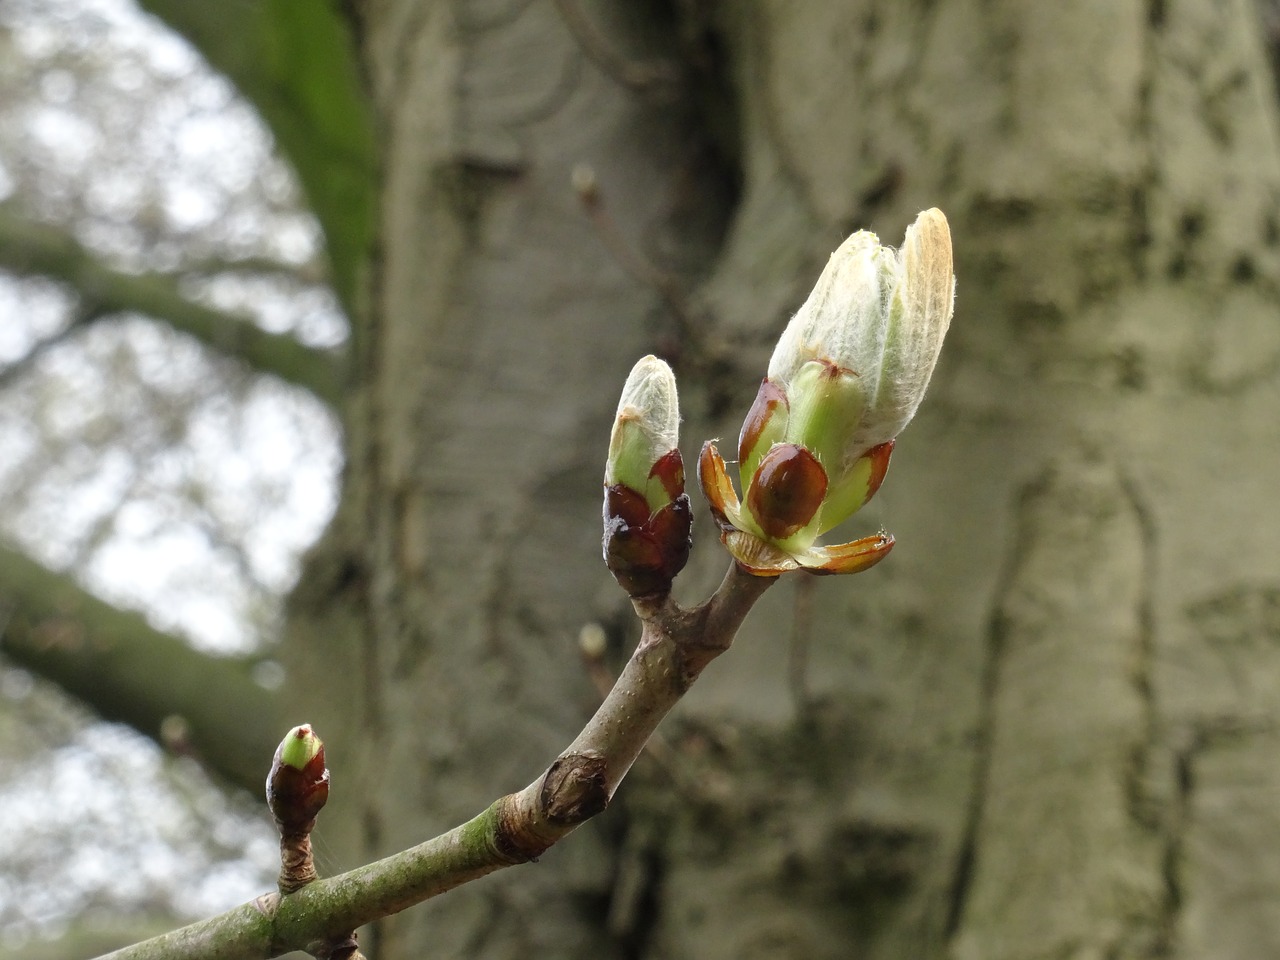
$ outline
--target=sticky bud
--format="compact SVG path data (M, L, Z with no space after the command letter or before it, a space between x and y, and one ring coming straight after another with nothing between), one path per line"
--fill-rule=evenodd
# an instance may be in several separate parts
M605 468L603 518L603 553L606 564L620 585L633 597L670 591L672 581L688 560L692 514L684 487L684 467L678 444L679 407L674 375L666 363L651 355L636 363L625 384L616 414Z
M282 833L308 832L328 798L330 775L326 768L323 743L307 723L291 729L277 748L266 784L266 794L269 807Z
M742 566L768 577L797 567L827 573L863 570L887 554L894 540L883 534L835 547L814 546L815 539L853 514L873 496L884 479L896 437L914 415L924 395L952 316L954 281L950 235L945 215L933 208L922 213L908 230L901 252L882 246L873 233L854 233L834 252L811 294L784 331L739 438L740 501L714 443L705 446L699 462L699 476L726 545Z

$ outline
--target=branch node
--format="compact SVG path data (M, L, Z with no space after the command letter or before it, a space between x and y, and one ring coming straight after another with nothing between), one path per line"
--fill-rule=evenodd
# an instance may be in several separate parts
M540 800L548 819L555 824L565 826L583 822L607 808L610 798L607 776L607 761L603 756L593 753L563 755L550 766L544 777Z
M318 960L363 960L364 955L359 951L356 934L352 933L347 935L334 937L309 945L307 951Z

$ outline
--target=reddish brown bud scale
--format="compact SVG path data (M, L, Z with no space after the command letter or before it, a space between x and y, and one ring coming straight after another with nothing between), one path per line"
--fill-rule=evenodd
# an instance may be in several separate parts
M607 567L617 576L635 575L638 571L661 568L662 562L661 549L647 529L649 518L646 507L644 519L637 521L629 519L625 514L605 514L604 555Z
M604 518L607 530L611 522L622 521L626 526L639 527L646 523L650 515L650 511L645 496L623 484L614 484L605 488Z
M871 460L872 470L869 478L867 491L864 503L869 502L878 490L885 479L896 440L892 439L870 449L864 456Z
M855 541L826 549L826 562L821 565L810 567L809 572L820 575L847 574L861 572L875 565L885 558L894 546L895 541L892 535L883 532Z
M735 508L738 504L738 499L725 472L724 464L713 441L705 441L700 453L698 465L698 475L700 483L715 520L722 530L735 529L727 514L730 502Z
M665 569L672 579L683 568L687 561L691 547L692 510L688 495L681 493L666 507L659 511L650 518L647 528L656 541L662 545Z
M324 747L321 743L313 756L299 769L282 760L284 742L277 749L267 781L266 790L268 805L282 833L293 833L307 831L328 799L330 777L325 765ZM311 730L306 726L297 728L299 736L311 736Z
M762 382L755 400L744 421L740 434L738 449L739 461L746 461L758 442L762 431L779 407L786 408L788 404L786 395L782 388L766 377Z
M777 444L767 453L758 468L747 493L747 504L766 536L781 540L793 535L812 520L822 503L827 491L828 479L825 470L808 450L795 444Z
M674 578L686 565L691 545L692 513L688 497L682 492L663 508L650 515L644 496L620 483L605 488L603 551L606 564L618 583L633 597L668 591Z
M674 500L684 493L685 477L682 455L678 449L673 449L657 460L650 471L650 476L659 479L669 498Z

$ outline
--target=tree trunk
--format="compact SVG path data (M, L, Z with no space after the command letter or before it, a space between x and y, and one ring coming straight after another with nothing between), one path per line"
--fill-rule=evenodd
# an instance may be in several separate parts
M682 391L686 461L709 436L735 437L776 336L840 238L867 225L894 243L919 209L937 204L951 217L959 281L958 312L933 386L858 534L882 522L900 541L888 562L855 580L786 578L662 732L668 751L635 771L613 808L544 858L407 912L371 934L374 957L836 958L1253 957L1280 953L1276 738L1280 576L1274 496L1280 331L1273 304L1280 273L1276 110L1254 10L1245 3L738 2L701 23L701 5L388 1L364 5L359 40L381 134L380 226L356 337L344 502L294 598L288 644L291 673L309 688L301 708L328 740L334 799L319 829L341 867L423 840L535 777L589 716L595 695L576 651L582 625L603 624L619 657L638 633L598 554L600 481L611 413L630 363L650 350L674 360ZM663 281L646 284L585 215L569 184L575 165L594 168L606 214ZM727 563L704 513L678 594L697 600Z

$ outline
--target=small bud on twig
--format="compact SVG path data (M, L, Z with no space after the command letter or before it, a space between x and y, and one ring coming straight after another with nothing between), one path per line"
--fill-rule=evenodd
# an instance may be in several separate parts
M605 630L599 623L590 622L583 625L579 632L578 643L583 656L589 660L598 660L603 658L607 649L608 638Z
M290 893L313 881L317 877L311 850L310 835L318 815L328 799L330 776L326 768L323 743L307 723L292 729L277 747L266 785L267 802L280 835L281 847L281 869L278 884L282 893Z
M593 206L599 202L599 185L594 169L586 163L579 163L573 167L570 175L571 185L581 202L588 206Z
M604 526L603 548L605 561L617 581L633 597L670 592L672 580L686 564L691 544L691 509L684 488L684 463L677 447L679 416L676 383L669 365L654 356L645 356L635 365L625 384L615 418L605 471Z

